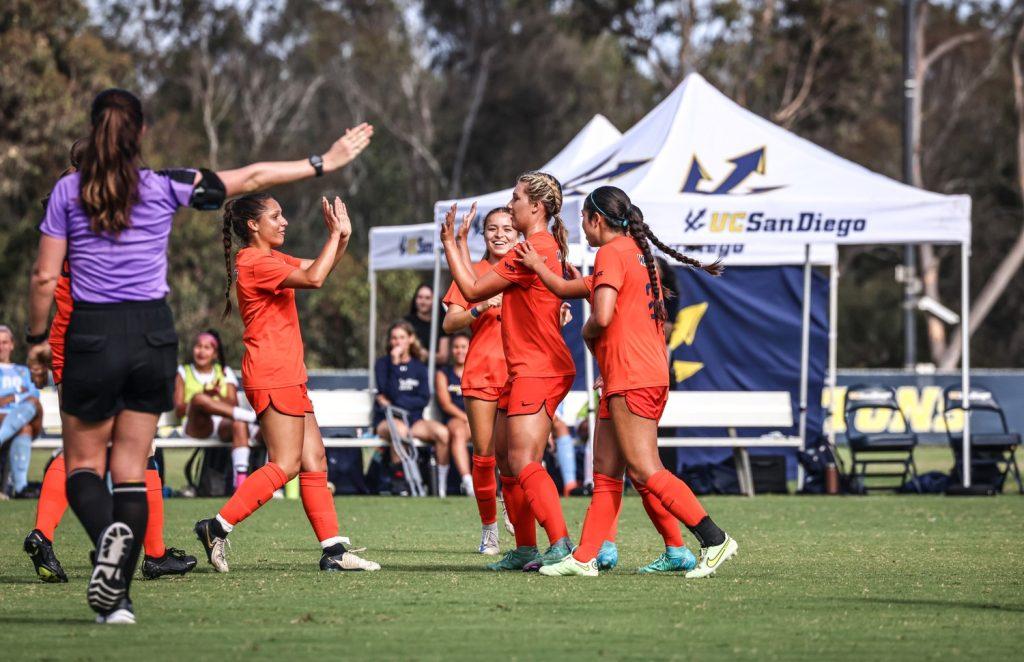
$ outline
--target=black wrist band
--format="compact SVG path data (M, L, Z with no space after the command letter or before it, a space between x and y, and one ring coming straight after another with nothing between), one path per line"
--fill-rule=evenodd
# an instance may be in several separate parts
M321 156L315 154L310 156L308 160L309 162L314 168L316 172L316 177L322 177L324 174L323 160Z
M26 345L38 345L48 340L49 332L47 331L35 335L31 334L28 328L26 326L25 339Z

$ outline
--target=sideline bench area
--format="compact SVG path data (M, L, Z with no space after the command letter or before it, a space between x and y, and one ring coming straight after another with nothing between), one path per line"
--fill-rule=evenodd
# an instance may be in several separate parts
M777 447L800 448L801 439L777 432L759 437L739 437L736 431L741 428L764 428L781 430L793 427L793 415L790 394L783 391L761 392L733 391L672 391L659 428L723 428L728 436L702 437L659 437L659 447L716 447L733 449L741 491L751 497L754 493L748 448ZM309 394L315 408L317 420L324 434L324 445L329 448L375 448L387 444L371 430L373 410L372 394L366 390L345 389L341 390L311 390ZM195 439L184 436L171 412L160 417L156 447L189 449L224 447L229 445L215 439ZM55 389L46 389L41 395L44 436L33 442L33 449L55 449L61 446L59 406ZM564 400L564 410L570 419L586 405L590 392L573 390ZM413 439L414 446L423 447L428 445Z

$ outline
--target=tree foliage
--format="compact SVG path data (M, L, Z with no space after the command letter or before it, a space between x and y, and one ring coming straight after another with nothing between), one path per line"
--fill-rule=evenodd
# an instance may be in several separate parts
M117 84L140 92L149 117L144 156L152 168L175 165L225 167L274 158L300 158L323 149L347 127L366 119L378 128L372 147L344 172L273 191L298 231L290 234L288 250L302 255L315 251L322 237L316 202L321 195L343 195L356 227L352 251L326 289L300 297L309 366L356 367L364 365L367 333L366 239L370 226L427 221L437 199L506 187L518 173L545 161L598 111L625 130L692 71L698 71L739 103L830 150L889 176L900 176L902 8L896 0L851 3L816 0L479 0L184 0L180 2L9 0L0 10L0 317L11 325L24 324L27 280L43 198L64 166L69 143L86 133L88 101L102 88ZM1024 13L1013 3L974 1L926 5L922 54L936 56L922 74L919 177L926 189L972 195L975 230L973 281L980 292L1023 226L1012 63ZM851 366L889 366L901 364L899 289L892 277L899 250L869 247L842 249L841 362ZM242 330L237 319L219 320L225 289L219 215L182 211L172 236L170 258L171 300L183 338L206 326L221 326L229 346L238 347ZM1020 366L1024 340L1018 321L1024 290L1020 275L1010 280L976 333L980 365ZM382 275L379 317L385 322L404 313L419 273ZM932 293L956 307L960 272L956 252L935 248Z

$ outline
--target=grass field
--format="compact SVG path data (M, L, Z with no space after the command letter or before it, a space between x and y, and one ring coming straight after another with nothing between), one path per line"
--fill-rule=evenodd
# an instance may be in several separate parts
M339 498L344 533L384 567L380 573L322 574L317 571L318 552L299 502L272 502L233 532L232 573L218 576L204 563L189 577L136 583L132 591L140 624L132 627L95 626L84 601L87 545L79 524L69 515L57 533L57 550L72 581L66 585L39 584L19 545L31 526L35 501L0 502L0 658L84 659L110 655L123 659L243 658L466 659L612 658L617 659L937 659L951 656L994 659L1019 659L1024 628L1024 498L866 497L718 497L705 500L709 510L740 542L740 555L712 579L688 582L677 576L637 576L631 572L661 551L637 497L626 498L622 519L620 568L593 579L488 573L474 550L478 539L474 502L468 499ZM201 556L189 528L198 517L213 513L221 501L176 499L167 501L167 542ZM572 531L577 532L588 500L576 498L563 501Z

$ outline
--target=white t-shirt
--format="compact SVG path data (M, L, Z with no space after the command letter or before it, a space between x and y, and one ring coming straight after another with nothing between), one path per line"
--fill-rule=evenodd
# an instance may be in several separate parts
M212 370L206 373L201 372L192 364L191 369L194 376L201 384L205 386L211 383L214 379L216 371ZM227 384L234 385L237 389L239 382L235 374L230 367L224 365L223 369L224 379ZM183 380L187 378L184 364L178 367L178 374Z

